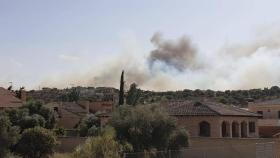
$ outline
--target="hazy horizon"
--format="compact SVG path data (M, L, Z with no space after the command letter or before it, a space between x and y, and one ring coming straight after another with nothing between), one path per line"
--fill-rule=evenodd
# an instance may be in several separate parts
M74 86L109 86L118 88L121 70L125 70L127 85L135 81L140 88L159 91L190 89L211 89L216 90L261 88L275 86L280 86L280 35L280 17L278 8L280 1L242 0L229 1L213 0L183 0L167 1L155 0L131 1L127 0L117 1L104 1L86 0L82 1L66 0L55 1L57 0L40 1L30 0L21 1L0 0L0 86L8 87L12 81L15 88L24 86L28 89L36 89L44 87L53 87L62 88Z

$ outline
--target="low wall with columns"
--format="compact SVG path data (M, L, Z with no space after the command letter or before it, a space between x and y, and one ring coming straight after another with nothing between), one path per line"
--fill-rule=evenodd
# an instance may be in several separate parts
M242 121L245 125L243 133L245 132L244 137L250 137L254 138L258 137L258 118L256 117L247 117L227 116L177 116L175 117L179 125L185 128L189 131L190 135L194 137L198 137L200 133L200 123L203 122L208 122L210 125L210 137L218 138L225 137L230 137L230 138L235 136L238 137L242 137L241 132L242 134L241 127L241 126ZM228 123L227 129L226 130L228 134L227 135L223 135L222 123L224 122ZM249 132L249 122L254 122L255 128L255 132ZM233 135L232 124L235 122L238 126L235 128L236 130Z

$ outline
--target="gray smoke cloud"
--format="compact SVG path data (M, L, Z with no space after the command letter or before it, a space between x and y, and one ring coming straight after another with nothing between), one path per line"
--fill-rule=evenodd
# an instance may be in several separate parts
M191 40L185 36L184 36L180 38L176 41L166 40L162 38L162 34L160 33L156 33L152 36L151 40L152 44L157 48L151 52L148 58L149 64L150 67L154 67L152 66L157 62L161 62L167 66L174 68L179 71L183 71L188 68L192 69L197 67L196 59L197 51L196 49L191 42Z
M81 75L73 74L58 76L54 79L47 79L40 85L56 87L65 87L65 81L70 81L67 83L74 83L75 85L92 86L112 86L118 88L119 84L120 74L123 69L125 70L125 78L127 86L134 81L143 89L163 91L167 90L190 89L213 89L217 90L234 89L243 89L269 87L275 85L279 86L280 80L280 40L279 36L274 35L265 37L256 37L254 41L240 44L232 44L222 48L218 51L209 53L197 51L196 47L192 44L193 42L186 36L181 37L176 40L164 40L160 34L157 33L151 37L151 42L156 48L146 54L140 50L132 46L127 50L114 57L88 72Z

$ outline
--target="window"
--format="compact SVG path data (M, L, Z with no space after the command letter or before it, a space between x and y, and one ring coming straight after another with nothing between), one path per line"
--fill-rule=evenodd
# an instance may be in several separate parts
M280 111L278 111L278 117L280 120Z
M239 128L239 124L237 122L233 122L232 125L232 137L239 137L239 132L240 132Z
M259 117L262 118L263 118L263 112L264 111L257 111L258 114L262 115L262 116Z
M210 124L208 122L204 121L199 124L200 128L199 135L203 137L210 137Z
M255 131L255 122L249 122L249 131L250 133L254 133Z
M230 135L230 124L227 122L223 121L222 124L222 137L229 137Z

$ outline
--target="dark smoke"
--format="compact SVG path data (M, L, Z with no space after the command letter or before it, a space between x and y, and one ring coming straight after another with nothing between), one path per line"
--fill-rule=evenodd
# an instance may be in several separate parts
M196 57L197 51L192 44L190 40L190 39L185 36L184 36L180 38L176 41L164 40L161 35L160 33L155 33L151 39L151 41L157 49L151 51L148 58L149 66L153 67L156 62L160 62L164 64L169 67L175 68L177 70L181 72L185 70L186 69L192 69L196 67Z

